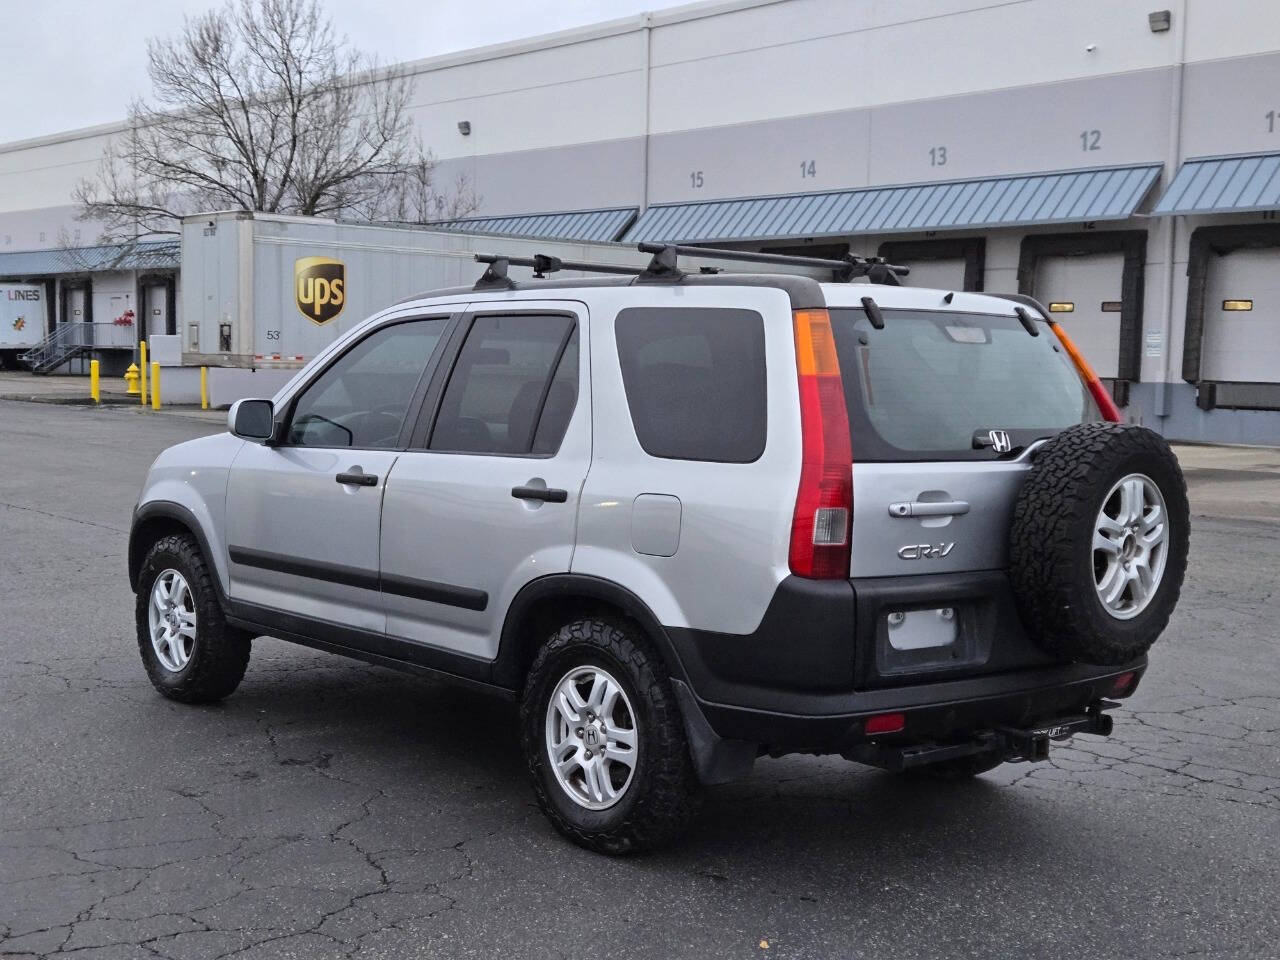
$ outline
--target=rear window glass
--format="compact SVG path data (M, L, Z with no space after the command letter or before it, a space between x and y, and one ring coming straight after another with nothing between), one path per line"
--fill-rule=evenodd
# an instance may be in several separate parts
M763 319L759 313L749 310L678 308L634 308L620 311L615 325L624 386L637 438L645 452L655 457L691 460L741 463L755 461L763 452L766 439L766 375Z
M1030 336L1016 317L922 311L884 310L884 329L874 329L861 309L830 310L848 406L855 459L914 459L992 457L996 451L975 441L993 430L1005 431L1019 447L1078 423L1101 418L1074 366L1046 324L1040 324L1041 336Z

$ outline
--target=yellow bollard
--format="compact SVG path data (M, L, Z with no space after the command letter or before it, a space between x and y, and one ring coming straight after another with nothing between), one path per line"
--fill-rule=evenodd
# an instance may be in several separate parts
M208 378L207 379L208 369L205 365L200 368L200 382L201 404L201 409L206 411L209 407Z
M126 395L131 396L135 396L140 393L139 384L140 375L137 364L130 364L123 376L127 386Z
M148 402L148 379L147 346L146 341L140 341L140 365L141 371L140 388L141 396L140 403L145 407Z
M95 404L100 402L100 362L95 359L90 361L90 392L91 398Z
M153 410L159 410L161 406L160 364L156 363L151 363L151 406Z

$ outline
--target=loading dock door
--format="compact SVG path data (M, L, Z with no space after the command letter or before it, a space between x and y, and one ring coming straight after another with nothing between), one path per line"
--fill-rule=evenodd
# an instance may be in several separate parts
M903 265L910 267L910 272L904 281L905 285L918 288L935 288L950 291L961 291L965 289L964 283L966 263L963 258L949 258L945 259L930 259L908 260Z
M86 310L87 299L85 287L76 287L66 290L66 314L62 321L75 323L87 321Z
M1209 262L1204 307L1204 329L1201 359L1201 378L1210 381L1280 383L1280 248L1238 250L1219 257L1211 257Z
M1120 252L1079 255L1045 255L1038 259L1034 284L1035 297L1051 309L1051 316L1060 323L1102 379L1116 379L1119 375L1121 300L1124 263L1124 255Z
M145 331L148 338L158 335L165 335L174 332L169 328L168 305L168 289L166 285L160 284L152 284L145 288L143 309L145 320Z

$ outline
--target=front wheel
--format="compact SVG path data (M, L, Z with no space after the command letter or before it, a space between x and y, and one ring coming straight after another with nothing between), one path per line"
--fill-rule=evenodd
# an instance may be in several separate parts
M167 698L186 703L205 703L220 700L234 691L243 677L250 656L251 636L227 624L214 587L213 576L197 543L190 536L174 535L162 538L149 549L139 572L135 613L138 645L146 672L154 687Z
M636 628L628 623L586 618L563 626L541 649L531 667L521 707L524 748L539 805L559 832L586 848L611 855L649 850L675 838L687 825L696 809L697 784L679 710L662 662Z

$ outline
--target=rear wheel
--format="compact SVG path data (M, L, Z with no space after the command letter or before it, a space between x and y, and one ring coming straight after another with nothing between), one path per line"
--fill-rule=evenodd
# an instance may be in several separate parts
M147 674L155 688L167 698L188 703L205 703L225 698L237 688L247 668L251 643L250 635L227 624L218 599L211 573L196 542L187 535L170 535L158 541L149 549L139 572L135 613L139 648Z
M543 646L531 667L521 706L524 747L539 804L558 831L588 849L610 854L626 854L654 848L672 840L686 827L696 809L697 784L679 710L662 662L639 631L631 623L586 618L563 626Z

